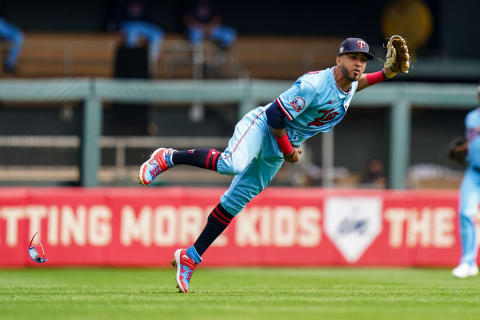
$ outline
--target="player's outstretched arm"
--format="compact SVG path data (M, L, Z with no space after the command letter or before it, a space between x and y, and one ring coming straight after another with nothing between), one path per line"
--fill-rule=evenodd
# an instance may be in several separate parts
M358 81L358 86L356 92L360 91L367 87L372 85L383 81L389 79L383 70L380 71L372 73L363 74ZM391 77L393 78L396 74Z

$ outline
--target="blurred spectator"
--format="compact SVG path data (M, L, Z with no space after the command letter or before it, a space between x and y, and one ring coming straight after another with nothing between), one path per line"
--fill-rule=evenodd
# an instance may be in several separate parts
M190 40L195 45L200 43L205 38L215 41L218 46L224 49L228 49L233 43L236 37L236 32L233 28L221 25L222 16L217 10L213 0L189 0L187 3L187 8L184 20L187 27Z
M5 15L5 1L0 1L0 39L6 40L10 43L10 47L8 53L7 59L3 62L3 68L4 72L15 72L16 63L24 40L24 36L20 29L14 25L8 22L4 19Z
M153 23L153 20L150 15L150 0L118 0L115 11L115 14L113 19L108 26L109 31L119 31L124 34L126 46L131 48L137 46L140 38L146 39L149 47L149 58L151 67L155 65L159 55L164 35L163 29Z
M212 40L216 45L218 50L215 55L213 63L218 66L224 63L225 57L225 53L232 45L236 37L236 32L233 28L221 25L222 15L218 12L214 1L210 0L188 0L186 4L186 9L184 17L184 22L186 26L189 38L191 42L194 46L199 44L205 39Z
M367 163L367 169L365 173L362 177L360 181L361 186L365 187L378 188L385 188L386 184L386 178L384 173L384 169L383 162L378 158L371 158Z

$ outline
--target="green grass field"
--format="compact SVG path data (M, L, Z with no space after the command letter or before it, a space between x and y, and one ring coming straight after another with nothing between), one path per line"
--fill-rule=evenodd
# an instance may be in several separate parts
M193 276L190 293L186 295L177 293L174 280L174 271L169 269L135 269L79 268L57 269L36 268L16 270L0 270L0 319L147 319L286 319L290 320L311 319L462 319L480 319L480 277L461 280L453 279L448 269L372 269L336 268L260 269L256 268L214 269L199 269Z

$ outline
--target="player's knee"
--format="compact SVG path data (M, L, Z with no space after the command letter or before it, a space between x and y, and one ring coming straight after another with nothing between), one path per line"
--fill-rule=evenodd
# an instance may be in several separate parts
M223 159L219 159L219 165L217 165L218 171L223 174L232 175L236 175L242 172L247 168L248 164L248 163L247 159L245 159L234 157L228 157L230 158Z
M246 166L243 166L233 165L226 168L223 173L229 175L235 175L239 174L245 170Z

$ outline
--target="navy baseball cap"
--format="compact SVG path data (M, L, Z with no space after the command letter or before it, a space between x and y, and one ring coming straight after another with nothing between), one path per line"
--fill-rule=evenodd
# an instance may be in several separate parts
M339 50L339 56L346 53L362 53L366 55L367 59L367 60L371 60L375 58L373 54L369 53L369 46L363 39L359 38L346 38L341 44Z

